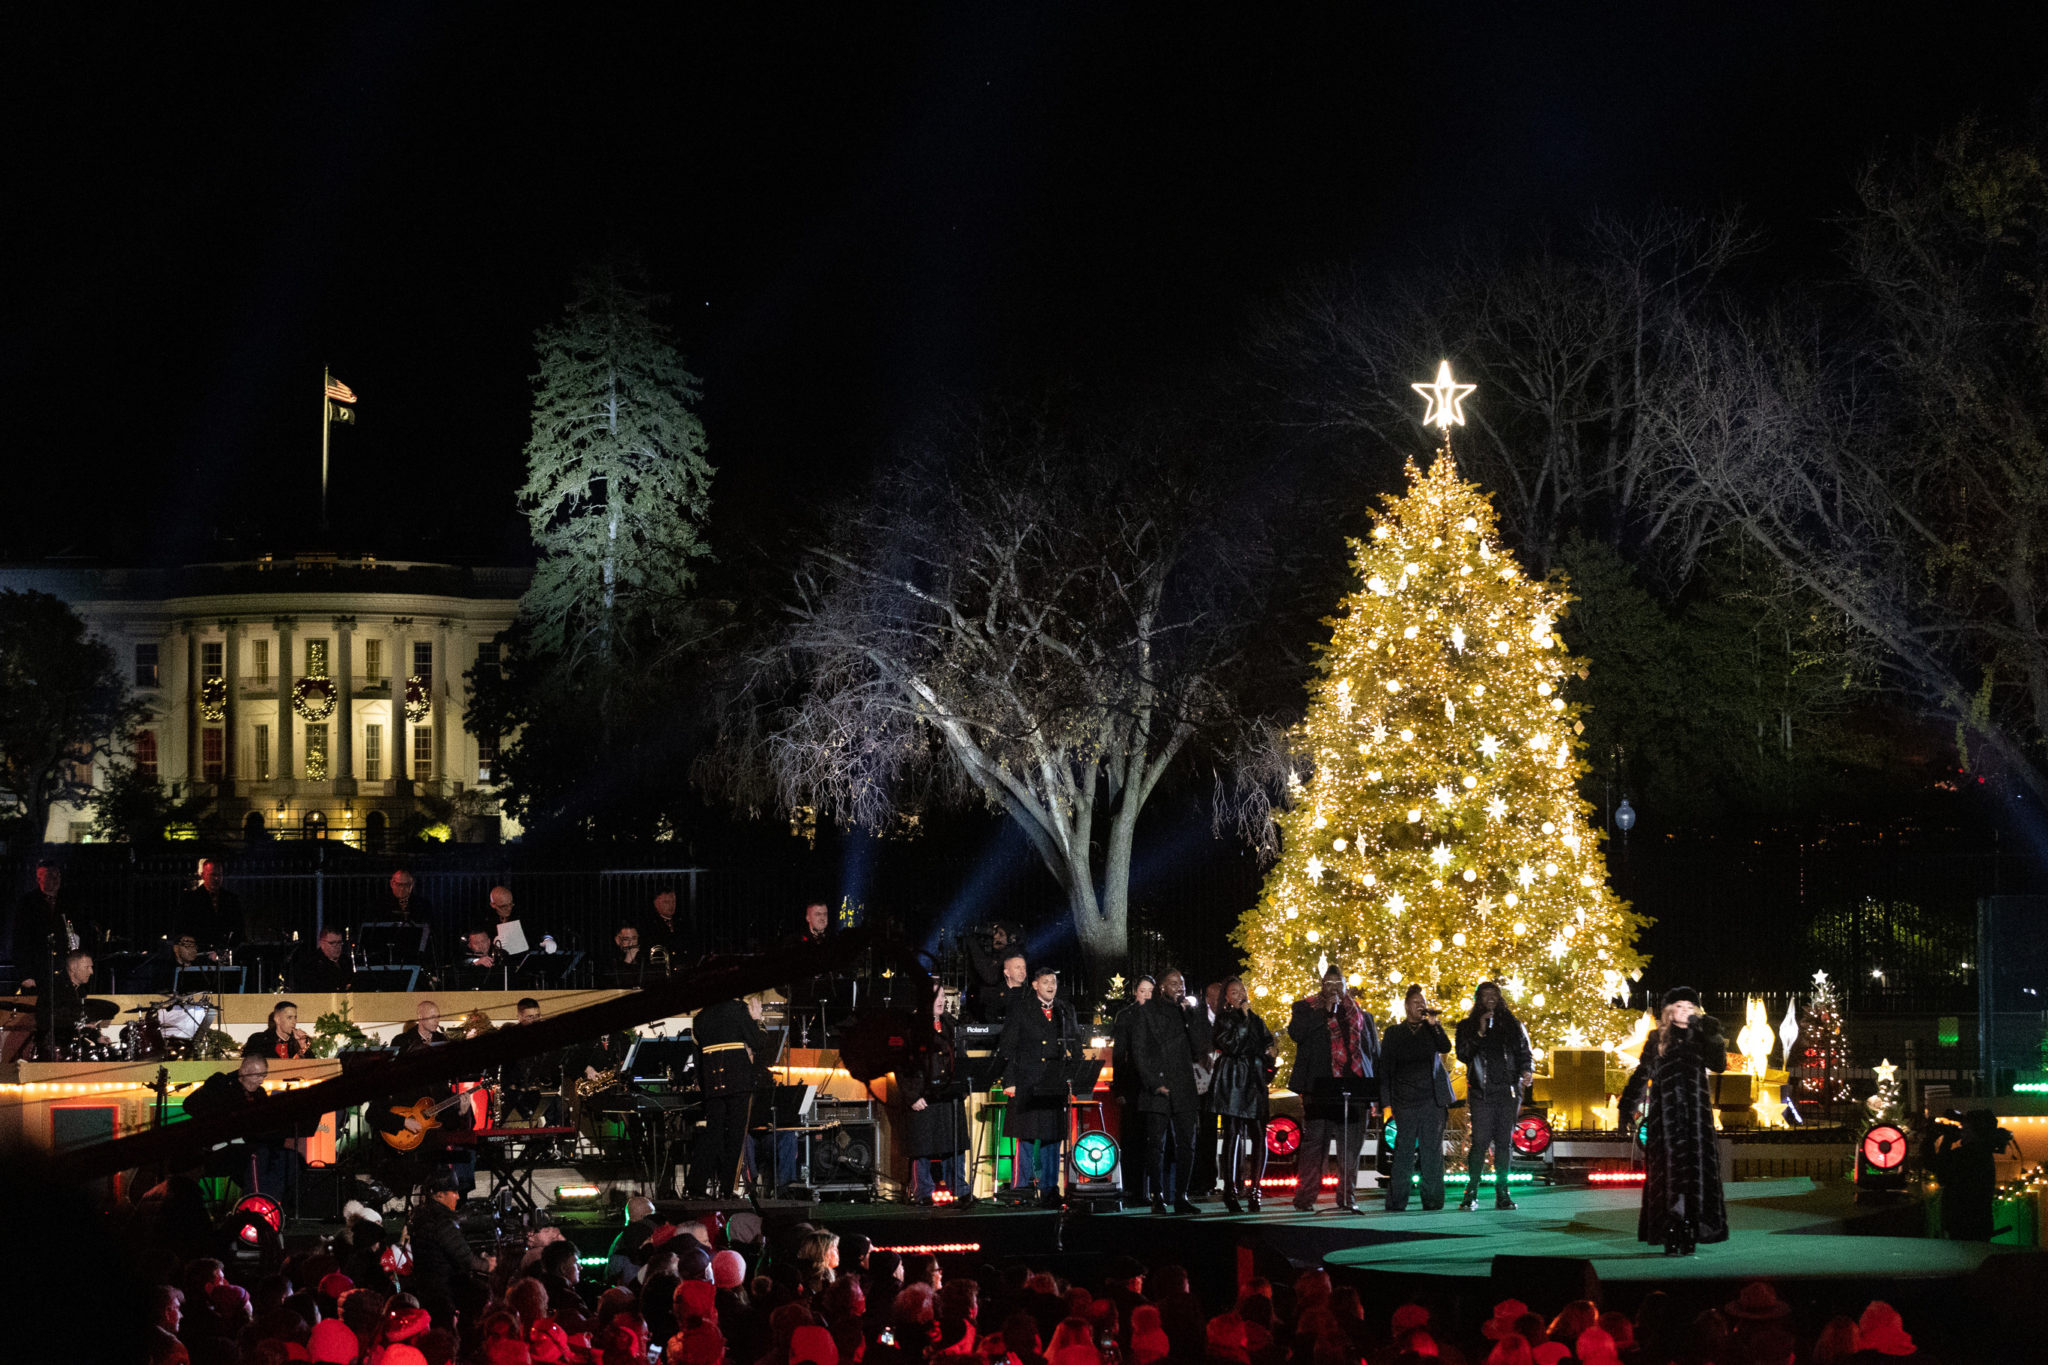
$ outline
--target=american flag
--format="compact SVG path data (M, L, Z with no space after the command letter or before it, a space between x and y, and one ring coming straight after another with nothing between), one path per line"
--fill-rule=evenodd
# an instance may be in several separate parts
M325 394L327 398L343 402L354 403L358 398L349 387L339 381L333 379L331 375L326 377L325 384Z

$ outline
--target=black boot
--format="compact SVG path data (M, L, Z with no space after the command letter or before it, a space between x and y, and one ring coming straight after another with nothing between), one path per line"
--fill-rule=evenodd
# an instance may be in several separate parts
M1233 1215L1241 1214L1242 1210L1238 1197L1242 1162L1242 1134L1238 1131L1236 1120L1227 1117L1224 1121L1224 1163L1222 1173L1222 1200L1228 1212Z

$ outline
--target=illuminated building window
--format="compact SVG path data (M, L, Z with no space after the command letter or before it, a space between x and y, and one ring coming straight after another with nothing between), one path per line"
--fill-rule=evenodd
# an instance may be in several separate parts
M412 673L430 684L433 676L433 648L431 642L417 641L412 644Z
M433 735L430 727L418 727L412 731L412 777L418 781L429 781L433 779Z
M159 664L159 645L155 643L142 643L134 646L134 685L138 688L155 688L160 685Z
M218 781L224 777L224 732L219 728L210 727L201 730L201 780Z
M135 737L134 758L138 774L150 780L156 780L158 776L158 748L156 732L152 730L141 730Z
M214 678L224 676L224 643L219 641L207 641L201 643L201 678Z
M382 781L384 742L384 725L372 723L365 726L362 760L364 781Z
M306 676L321 677L328 676L329 651L327 639L307 639L305 648Z
M364 673L366 682L374 684L382 680L384 675L383 658L384 640L371 636L363 641L363 653Z
M251 745L251 770L254 780L267 781L271 776L270 741L270 728L266 723L253 726L253 737Z
M267 685L270 680L270 646L268 640L258 640L252 641L251 669L253 681L258 685Z
M497 762L500 737L495 734L477 736L478 758L477 781L481 783L491 783Z
M307 779L317 781L328 779L330 775L328 764L329 750L329 726L324 723L309 723L305 730L305 749L304 772Z
M89 788L94 785L91 746L86 746L77 751L76 755L67 765L67 780L74 785Z

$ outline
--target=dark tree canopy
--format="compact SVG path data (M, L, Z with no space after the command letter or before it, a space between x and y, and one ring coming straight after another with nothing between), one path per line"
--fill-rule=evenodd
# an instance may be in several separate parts
M117 751L145 712L130 696L127 681L108 645L88 635L85 624L67 604L45 593L0 590L0 812L30 841L42 840L51 807L61 801L84 803L93 800L89 762Z

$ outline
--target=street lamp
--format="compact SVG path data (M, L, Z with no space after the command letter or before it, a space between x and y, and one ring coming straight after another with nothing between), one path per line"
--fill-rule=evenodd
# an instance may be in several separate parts
M1625 796L1613 812L1613 823L1625 836L1631 830L1637 819L1636 812Z

